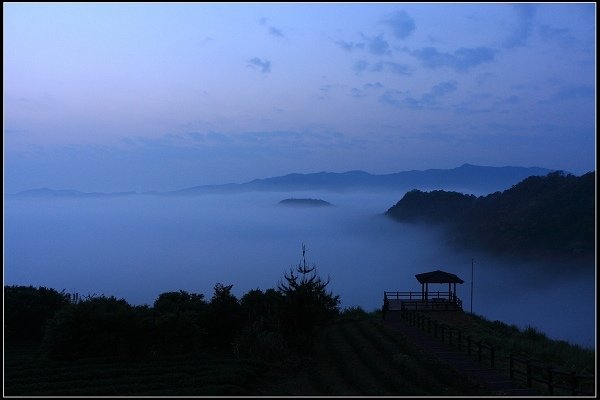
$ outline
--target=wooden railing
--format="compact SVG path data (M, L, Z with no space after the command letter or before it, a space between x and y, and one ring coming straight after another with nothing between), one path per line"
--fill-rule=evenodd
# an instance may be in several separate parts
M554 367L550 365L528 359L519 358L511 354L509 356L509 373L511 379L519 380L525 382L528 387L533 387L534 383L545 388L549 394L563 395L567 394L575 396L580 395L592 395L594 392L595 375L582 375L578 374L574 371L568 371Z
M536 387L546 389L549 394L562 395L595 395L595 375L579 375L574 371L567 371L534 360L520 358L510 354L509 359L503 358L504 362L508 361L509 375L511 379L525 383L529 387ZM439 322L429 316L410 310L403 310L400 317L408 323L430 334L446 343L471 356L476 356L479 362L484 362L494 369L498 364L498 357L496 349L493 345L467 335L460 330Z
M422 292L404 291L384 291L384 298L387 298L389 300L425 300ZM427 298L428 300L441 299L451 300L453 297L452 292L444 291L429 291Z
M413 311L405 310L401 315L402 319L415 326L438 338L443 342L455 347L460 351L464 351L469 355L476 355L479 362L488 361L491 367L495 366L496 359L495 355L496 351L493 345L475 339L468 335L466 335L461 331L451 327L427 316Z
M406 292L396 291L384 291L384 302L386 301L393 300L402 301L402 309L413 310L445 310L458 308L462 310L462 300L449 291L428 291L425 298L423 293L410 291Z

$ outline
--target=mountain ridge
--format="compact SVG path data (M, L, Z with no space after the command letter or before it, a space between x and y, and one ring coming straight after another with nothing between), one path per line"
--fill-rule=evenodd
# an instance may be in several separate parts
M460 187L485 192L492 192L505 189L529 176L536 175L545 175L556 170L537 167L504 166L500 167L480 166L466 163L458 167L450 169L409 170L386 174L373 174L360 170L353 170L339 173L323 171L314 173L292 173L280 176L254 179L243 183L232 183L194 186L171 191L123 192L104 193L100 192L86 192L70 189L59 190L46 188L31 189L12 194L5 194L5 197L25 198L30 197L96 197L140 195L185 196L189 195L239 193L259 191L266 192L316 190L336 191L367 190L407 190L415 188L439 188Z

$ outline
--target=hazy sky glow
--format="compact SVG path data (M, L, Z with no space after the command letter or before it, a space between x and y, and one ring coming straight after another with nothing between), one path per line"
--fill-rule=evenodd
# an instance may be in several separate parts
M4 179L6 193L40 187L106 191L137 190L166 190L204 184L238 182L295 172L364 170L373 173L390 173L408 169L451 168L464 164L537 166L567 170L579 174L595 169L595 4L301 4L153 4L4 4Z

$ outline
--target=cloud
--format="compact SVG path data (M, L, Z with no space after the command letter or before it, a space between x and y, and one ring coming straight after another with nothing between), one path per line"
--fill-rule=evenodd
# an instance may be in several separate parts
M480 93L471 94L467 99L458 104L454 110L456 114L463 115L472 115L492 112L495 109L490 106L490 102L495 96L491 93L485 92Z
M263 60L257 57L255 57L248 61L248 66L251 67L256 67L260 68L262 74L263 73L270 73L271 71L270 67L271 65L270 61L266 60Z
M356 62L355 63L353 67L354 70L357 74L362 72L367 69L367 68L369 64L366 60L360 60Z
M424 94L419 98L412 97L403 92L396 90L387 90L379 97L379 101L382 103L398 107L403 105L412 109L419 109L436 106L438 98L439 98L457 90L457 86L455 81L443 81L433 86L429 92Z
M410 70L408 66L404 64L401 64L393 62L378 62L372 66L371 71L379 72L380 71L386 71L401 75L410 75Z
M374 82L376 83L368 83L363 85L364 88L367 89L381 89L385 86L379 82Z
M447 53L439 52L436 48L430 47L426 47L422 49L413 51L411 54L418 58L424 67L429 68L449 67L459 72L465 72L471 68L486 62L490 62L494 60L495 56L495 50L486 47L468 48L460 48L452 53Z
M350 91L351 96L356 98L365 97L366 95L363 90L362 90L358 88L352 88Z
M519 4L517 5L513 5L516 15L516 25L513 31L503 43L503 47L507 49L523 46L525 45L533 30L536 7L534 4Z
M383 23L388 25L392 28L392 33L396 38L400 39L404 39L410 35L415 29L415 24L413 19L404 11L399 11L388 15L383 21Z
M379 96L378 100L382 103L394 106L400 106L402 102L402 98L403 92L397 90L391 89L393 90L386 90L383 94Z
M348 42L340 40L341 41L336 41L335 44L339 46L341 48L346 51L351 51L357 49L364 49L366 43L362 43Z
M277 37L284 38L285 38L285 36L280 29L279 29L272 26L270 27L269 28L269 34L270 34Z
M519 96L513 95L510 96L505 98L504 98L496 100L494 104L497 106L509 105L513 105L516 104L520 102L520 100Z
M455 91L457 87L455 81L445 81L439 83L432 87L432 89L431 94L435 96L436 97L444 95Z
M566 28L554 28L547 25L543 25L538 28L538 31L542 39L548 42L554 42L558 43L563 46L568 48L573 47L576 41L572 34L570 30Z
M594 85L581 85L577 86L566 86L560 89L559 91L549 98L538 102L541 104L552 104L561 102L565 101L578 100L582 99L585 100L591 100L595 99L596 90Z
M267 23L267 18L263 17L259 19L259 24L267 27L268 29L268 33L273 36L280 38L285 39L286 37L282 30L276 27L272 26Z
M379 35L375 37L371 38L367 37L366 35L362 35L366 41L366 45L368 50L371 54L377 55L381 55L390 54L391 52L389 44L383 37L383 35Z
M361 35L365 42L352 42L340 40L334 43L344 50L349 52L355 50L366 50L370 53L374 55L382 55L391 54L391 48L388 43L381 34L374 37L369 37L361 33Z

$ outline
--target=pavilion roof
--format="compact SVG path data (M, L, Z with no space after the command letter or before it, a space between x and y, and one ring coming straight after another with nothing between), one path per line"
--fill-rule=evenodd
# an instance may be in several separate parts
M435 270L437 271L428 272L414 275L420 283L457 283L461 284L465 282L454 274L439 270Z

